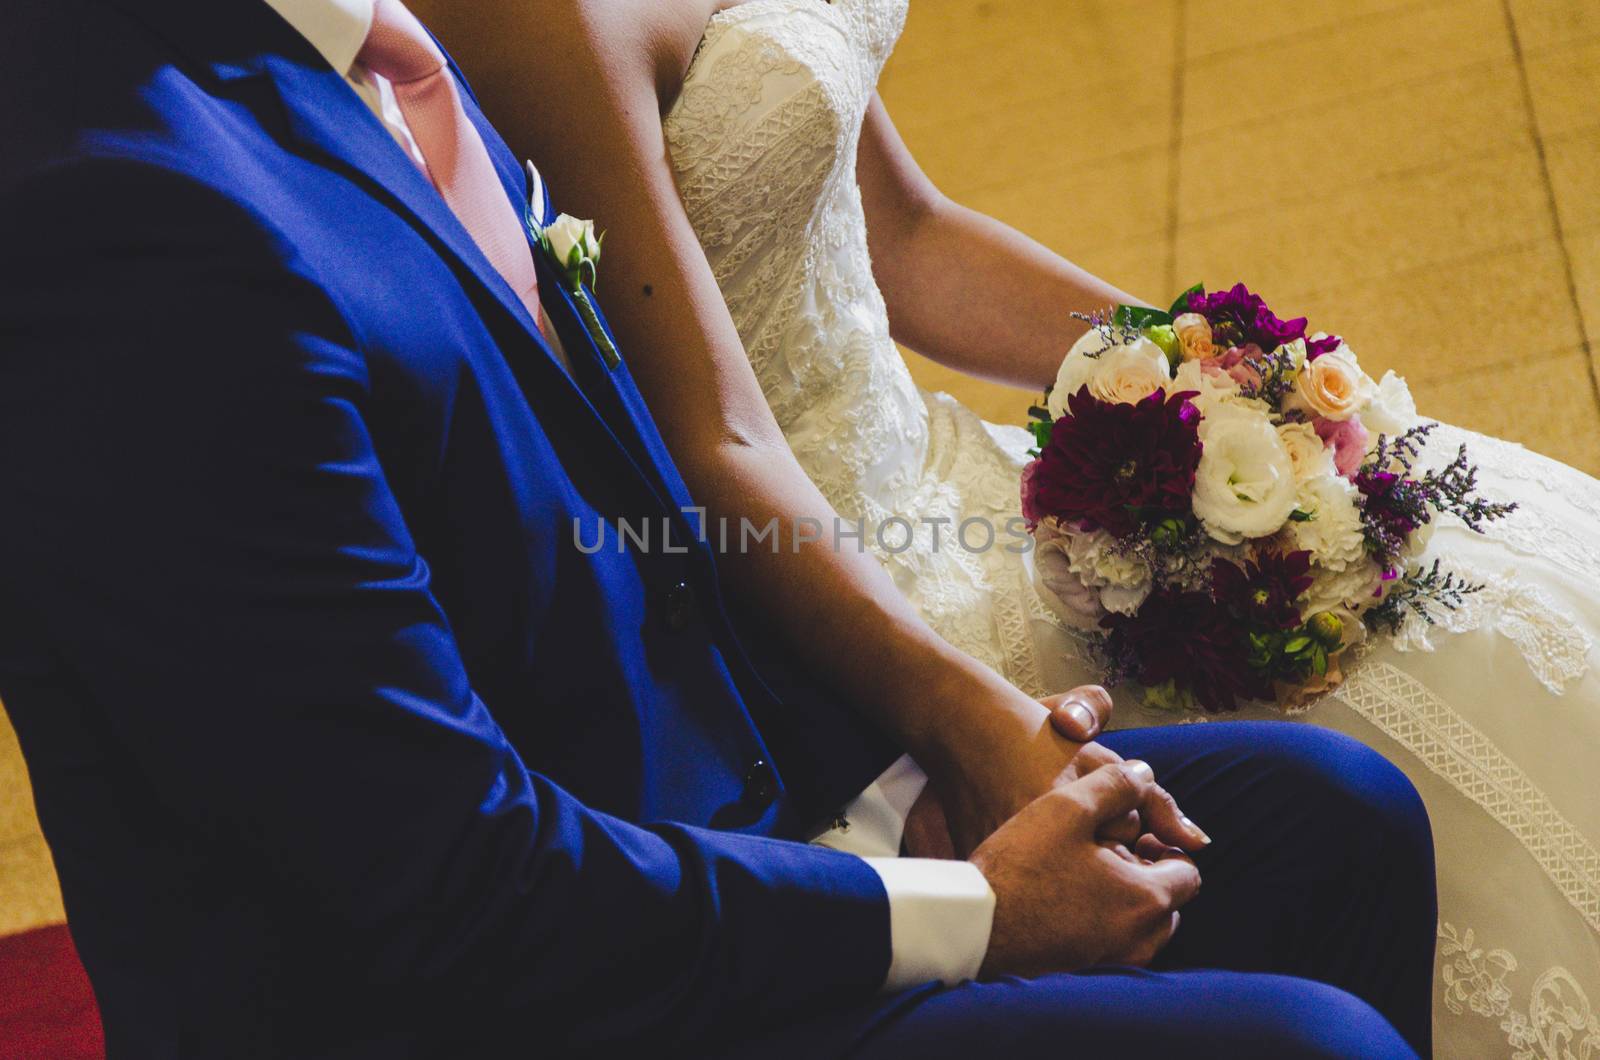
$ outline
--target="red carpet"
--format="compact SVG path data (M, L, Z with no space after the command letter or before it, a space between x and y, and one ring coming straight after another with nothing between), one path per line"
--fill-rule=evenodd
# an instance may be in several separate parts
M60 925L0 939L0 1056L8 1060L103 1060L105 1054L102 1030L91 988L66 927Z

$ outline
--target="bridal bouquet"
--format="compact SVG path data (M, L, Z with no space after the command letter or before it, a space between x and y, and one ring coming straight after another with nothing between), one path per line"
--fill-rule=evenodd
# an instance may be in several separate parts
M1022 475L1022 509L1036 542L1036 570L1049 601L1068 622L1088 631L1111 684L1132 678L1145 688L1148 703L1175 709L1234 710L1243 699L1297 706L1341 682L1341 659L1372 630L1396 630L1410 615L1431 623L1433 607L1454 608L1479 587L1419 560L1439 515L1450 512L1475 531L1513 509L1476 496L1476 473L1463 448L1446 467L1423 470L1420 453L1433 424L1420 422L1405 380L1390 372L1377 382L1363 372L1353 351L1337 335L1307 334L1305 318L1282 320L1242 284L1225 291L1187 290L1168 311L1128 306L1087 318L1091 328L1070 350L1031 425L1038 447Z

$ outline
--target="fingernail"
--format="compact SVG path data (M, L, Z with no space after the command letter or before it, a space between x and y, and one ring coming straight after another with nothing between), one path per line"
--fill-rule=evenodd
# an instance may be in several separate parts
M1066 709L1079 724L1087 734L1092 735L1097 731L1097 725L1096 716L1088 707L1078 702L1070 702L1066 704Z
M1129 760L1124 763L1124 768L1136 779L1143 781L1152 781L1154 777L1153 769L1149 764L1141 760Z
M1212 840L1207 833L1186 816L1181 818L1181 824L1189 831L1198 837L1202 844L1207 845L1211 844Z

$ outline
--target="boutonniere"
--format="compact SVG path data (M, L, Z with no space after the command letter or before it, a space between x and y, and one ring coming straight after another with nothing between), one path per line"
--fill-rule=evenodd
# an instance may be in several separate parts
M593 222L563 214L547 226L539 225L538 218L542 213L544 198L542 181L531 161L527 165L530 184L530 204L526 216L526 225L534 241L548 257L562 277L590 337L600 352L609 370L620 364L620 355L603 326L585 287L597 286L603 234L596 235Z
M603 235L596 235L593 222L562 214L549 225L537 230L537 241L560 273L589 334L602 356L608 369L615 369L620 362L620 356L614 344L602 325L585 285L596 288Z

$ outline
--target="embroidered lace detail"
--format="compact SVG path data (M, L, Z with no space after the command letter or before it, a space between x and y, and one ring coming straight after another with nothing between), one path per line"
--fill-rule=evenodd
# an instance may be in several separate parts
M1497 1022L1513 1051L1511 1060L1545 1060L1551 1058L1582 1060L1600 1056L1600 1026L1588 996L1576 977L1564 967L1551 967L1535 980L1525 1003L1513 1008L1514 993L1506 980L1520 969L1516 958L1507 949L1486 950L1477 944L1471 927L1461 934L1449 923L1441 922L1438 927L1442 1003L1450 1013L1459 1017L1469 1013Z
M1431 439L1428 454L1432 462L1441 463L1453 456L1462 444L1467 445L1487 484L1499 479L1540 490L1548 503L1525 504L1508 518L1486 526L1486 536L1517 553L1551 561L1572 575L1590 582L1600 581L1600 536L1593 529L1600 525L1600 482L1556 461L1532 452L1518 444L1441 424ZM1551 511L1571 510L1570 518L1551 518Z
M1600 853L1508 757L1437 694L1393 665L1370 659L1361 660L1334 695L1418 758L1424 765L1482 808L1516 838L1593 930L1600 932Z
M1047 616L1016 553L1006 551L1008 526L1021 527L1017 480L1031 440L1021 429L992 427L946 396L919 392L889 333L887 312L873 275L855 166L861 127L881 70L903 27L908 0L749 0L714 17L663 127L679 191L771 409L799 462L844 521L866 524L865 543L938 633L1036 695L1045 693L1029 623Z
M1541 588L1511 577L1486 573L1455 562L1451 568L1467 580L1485 586L1480 592L1468 596L1462 606L1453 611L1435 611L1436 626L1412 614L1392 640L1398 651L1434 651L1432 636L1436 633L1457 634L1482 627L1495 630L1517 646L1533 673L1553 694L1560 695L1588 670L1588 657L1593 645L1592 638L1571 616L1557 606Z

